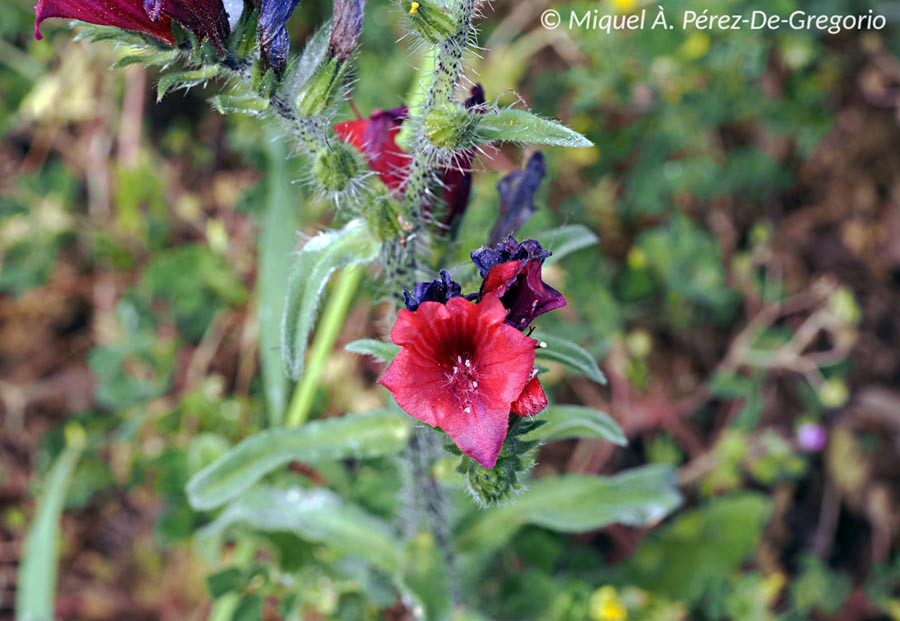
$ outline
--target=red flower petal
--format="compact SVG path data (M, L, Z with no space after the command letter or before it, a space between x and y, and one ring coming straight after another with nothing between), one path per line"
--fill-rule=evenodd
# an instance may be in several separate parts
M396 144L396 137L400 130L407 113L405 107L382 111L376 111L367 119L339 123L334 126L335 133L343 140L352 144L363 154L372 170L377 172L383 183L392 190L398 190L402 192L405 188L411 156Z
M531 377L534 360L534 340L505 324L506 312L497 298L488 295L479 305L460 297L452 298L447 303L423 302L415 312L402 309L391 334L393 342L403 348L379 381L390 391L401 408L418 420L444 430L464 453L486 468L493 468L508 430L508 416L513 402L519 398Z
M535 415L548 406L548 400L539 380L536 375L528 382L516 401L511 406L512 413L522 416L530 416Z
M165 16L157 21L152 20L145 11L142 0L49 0L40 0L35 8L36 17L34 33L36 39L43 39L39 29L43 21L48 18L60 18L73 19L97 25L111 26L143 33L156 38L170 45L174 45L175 40L171 30L171 20Z

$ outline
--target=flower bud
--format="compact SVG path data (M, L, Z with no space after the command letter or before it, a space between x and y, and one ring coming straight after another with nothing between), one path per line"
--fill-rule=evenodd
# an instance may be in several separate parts
M331 145L330 149L320 151L316 157L313 166L313 174L315 179L326 192L340 192L346 189L349 184L359 173L359 163L356 155L352 148L340 141Z
M426 0L416 1L402 0L401 5L407 16L407 20L412 29L430 43L435 44L450 38L457 33L457 21L447 8L437 6L431 1Z
M475 143L475 130L481 117L471 114L464 106L454 103L450 103L433 108L427 113L424 119L424 133L429 142L436 147L455 151L471 148Z
M348 64L338 57L329 57L313 73L296 95L294 102L297 113L302 117L312 117L323 113L339 100L344 94Z

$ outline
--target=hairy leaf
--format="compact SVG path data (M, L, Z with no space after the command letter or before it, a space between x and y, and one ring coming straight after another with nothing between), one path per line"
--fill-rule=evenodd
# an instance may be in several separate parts
M379 360L390 363L400 350L400 347L395 345L374 339L361 339L352 342L346 345L345 349L350 352L365 355L370 355Z
M592 355L580 346L575 343L559 337L536 331L531 336L537 340L547 344L547 347L541 347L536 350L536 359L558 362L570 370L595 382L602 384L606 384L606 378L599 369Z
M556 121L546 119L524 110L508 108L493 112L489 112L480 116L477 132L478 142L516 142L532 144L542 144L567 147L590 147L594 144L579 133Z
M322 233L309 240L297 256L292 268L284 314L282 318L282 353L288 374L295 380L302 374L309 335L313 328L323 291L334 270L353 264L364 264L374 261L378 256L380 246L362 220L353 220L340 230Z
M236 498L269 472L293 460L306 462L380 456L398 452L404 447L410 431L409 419L391 411L374 411L364 414L352 414L341 417L311 422L299 428L288 429L280 428L267 430L248 437L224 455L192 477L187 486L188 499L195 509L212 509Z
M603 439L620 446L627 446L627 439L616 421L607 414L588 407L572 405L552 405L539 415L536 419L545 423L524 435L525 440L539 440L545 442L564 439L582 437Z

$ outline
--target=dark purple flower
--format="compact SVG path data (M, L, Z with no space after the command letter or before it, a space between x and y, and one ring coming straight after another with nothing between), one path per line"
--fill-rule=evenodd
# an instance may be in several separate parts
M492 248L482 248L471 253L471 257L484 279L481 289L481 296L493 295L499 298L508 312L506 323L520 330L525 330L537 316L565 305L566 301L562 294L543 282L541 270L543 262L551 253L543 249L537 241L529 240L519 243L512 237Z
M452 298L461 296L461 286L452 279L449 273L445 270L440 270L440 280L434 280L430 282L422 282L416 285L412 292L404 291L405 306L410 311L416 311L421 304L426 301L437 302L444 304Z
M225 42L230 32L229 21L222 0L144 0L144 9L147 15L154 21L158 21L166 16L178 22L201 40L208 39L221 55L225 50Z
M273 68L276 73L282 73L286 66L290 40L286 27L287 22L300 0L261 0L258 22L258 39L261 56L264 68Z
M148 35L170 45L174 45L175 41L171 28L171 22L165 15L156 20L150 18L144 9L142 0L94 0L90 2L83 0L39 0L35 8L36 17L34 29L35 39L43 39L39 29L43 21L48 18L59 18L72 19L103 26L111 26Z
M498 217L490 236L490 244L496 244L507 237L515 234L536 211L534 203L534 197L544 177L546 169L542 152L535 152L528 161L523 169L513 171L502 178L497 184L500 201Z

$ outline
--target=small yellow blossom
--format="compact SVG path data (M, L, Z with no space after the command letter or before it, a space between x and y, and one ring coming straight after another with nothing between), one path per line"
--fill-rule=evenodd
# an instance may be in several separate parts
M606 585L595 591L590 600L590 616L595 621L627 621L627 611L621 600L617 591L614 586Z
M413 15L417 13L421 3L413 1L411 4L409 14Z
M621 13L629 13L635 8L637 4L636 0L611 0L611 3L616 12Z

